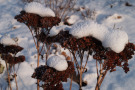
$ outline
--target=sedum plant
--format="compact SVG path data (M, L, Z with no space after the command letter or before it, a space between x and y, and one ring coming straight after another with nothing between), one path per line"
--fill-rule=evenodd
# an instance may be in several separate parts
M76 69L79 76L79 86L80 90L82 89L82 76L86 70L87 63L89 58L89 54L90 56L91 54L96 61L97 77L97 83L95 89L96 90L100 90L100 87L108 71L112 72L115 71L117 66L122 67L126 74L129 71L128 62L132 57L134 54L135 49L135 45L132 43L128 42L128 38L126 33L121 31L112 32L108 31L105 27L102 27L99 25L89 21L83 22L80 23L82 24L76 24L75 27L67 28L68 30L63 29L63 27L56 35L48 36L51 32L51 28L59 24L61 20L60 17L55 17L54 13L47 13L42 14L42 11L50 10L51 9L47 9L40 4L38 3L31 3L25 7L25 11L21 11L19 15L15 16L15 18L18 22L23 23L28 27L32 35L37 51L38 58L37 59L37 67L32 77L38 79L37 82L37 90L39 90L39 81L43 81L45 83L42 86L44 90L48 89L53 89L58 88L62 89L62 86L61 81L66 81L66 80L69 76L69 74L73 74L73 65L74 65ZM46 62L48 61L48 57L51 53L51 45L54 43L58 43L64 48L69 50L73 58L73 62L68 62L68 68L64 71L58 71L54 68L47 66L49 65L41 66L39 68L39 62L41 55L42 57L41 53L45 53L46 55L46 59L45 57ZM120 40L122 39L121 34L125 35L127 37L122 43L122 47L120 50L116 50L120 47L121 43ZM119 38L117 39L119 40L108 41L110 40L106 38L104 41L105 36L111 38L111 40L113 35ZM36 8L36 12L33 8L32 10L33 6L35 8L36 6L40 6L40 8L38 7ZM108 35L109 32L110 37L106 35ZM103 42L108 42L104 44ZM108 43L111 42L111 45ZM83 65L84 60L85 64ZM112 46L114 45L115 47Z

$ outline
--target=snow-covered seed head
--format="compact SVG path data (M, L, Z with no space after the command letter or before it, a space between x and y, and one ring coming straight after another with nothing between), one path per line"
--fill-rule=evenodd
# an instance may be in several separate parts
M13 39L6 35L5 35L1 37L0 40L0 44L2 44L6 46L13 45L17 45L17 44Z
M67 69L68 68L68 64L66 60L65 59L65 58L58 56L54 55L56 56L52 56L47 60L47 64L48 66L53 68L57 70L58 71L63 71Z
M113 31L106 35L106 36L103 42L102 42L104 47L109 47L114 51L117 53L119 53L124 50L125 46L128 42L128 36L126 32L119 30L113 30Z
M39 16L44 17L55 17L55 13L50 9L51 8L45 7L41 4L37 2L30 2L32 3L28 3L24 8L24 10L28 13L38 14Z

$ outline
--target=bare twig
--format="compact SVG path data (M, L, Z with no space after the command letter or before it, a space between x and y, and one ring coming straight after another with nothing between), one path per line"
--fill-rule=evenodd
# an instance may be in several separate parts
M10 88L10 90L12 90L10 79L10 75L8 69L8 65L6 61L5 64L6 62L6 66L8 77L8 81Z
M73 75L71 77L70 88L70 90L71 90L72 87Z
M16 86L16 90L18 90L18 86L16 77L15 66L13 64L14 74Z

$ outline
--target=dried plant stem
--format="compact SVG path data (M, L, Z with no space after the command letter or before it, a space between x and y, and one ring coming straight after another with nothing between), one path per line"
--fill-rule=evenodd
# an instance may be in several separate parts
M100 87L108 71L109 70L105 70L103 73L103 68L101 68L102 67L102 63L100 63L100 72L100 76L97 72L98 77L97 78L97 83L95 89L96 90L100 90ZM96 67L98 68L97 61L96 63Z
M34 37L34 35L31 29L29 28L31 27L28 27L32 35L33 41L34 39L34 43L36 47L37 50L37 48L36 41Z
M78 73L79 75L79 69L78 71L79 65L76 58L75 54L76 52L71 51L72 55L73 55L74 61L76 65Z
M88 60L89 56L89 51L88 54L85 65L83 69L83 74L84 72L85 71Z
M71 1L72 0L68 0L65 6L63 13L61 15L61 19L65 13L68 9L70 5Z
M99 76L98 71L98 64L96 59L96 66L97 72L97 76Z
M33 33L31 28L28 26L29 29L32 35L34 43L36 47L37 51L37 67L39 67L40 54L39 48L40 50L39 46L40 47L39 37L37 37L37 41L34 37L34 33ZM39 28L34 28L36 29L36 33L35 31L36 36L39 36L40 32L39 34ZM37 78L37 90L39 90L39 80Z
M39 63L40 57L39 48L40 42L37 41L37 57L38 55L37 62L37 67L39 67ZM39 80L37 78L37 90L39 90Z
M72 87L73 75L71 77L70 88L70 90L71 90Z
M52 1L50 0L50 9L51 7Z
M80 81L79 85L80 83L79 90L82 90L82 78L83 70L82 72L83 68L81 64L80 73Z
M6 66L8 77L8 81L10 88L10 90L12 90L10 79L10 74L9 74L7 62L6 61Z
M18 86L17 81L15 70L15 66L13 66L14 72L15 81L16 85L16 90L18 90Z

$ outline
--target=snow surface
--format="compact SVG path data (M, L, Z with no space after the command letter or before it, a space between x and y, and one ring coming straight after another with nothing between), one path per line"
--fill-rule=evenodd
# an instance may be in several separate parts
M78 15L71 15L67 20L67 21L69 24L73 24L77 22L80 18Z
M94 22L89 20L84 20L86 21L83 21L73 25L69 33L74 36L74 37L79 38L90 36L92 36L97 39L101 41L104 47L108 47L110 48L117 53L119 53L124 50L125 45L128 43L128 36L126 32L125 31L117 30L108 30L108 28L100 24L98 24Z
M47 59L47 64L48 66L53 68L57 70L58 71L63 71L67 69L68 68L68 64L65 58L63 58L59 56L55 56L57 55L49 57L48 61Z
M25 49L18 53L24 55L25 55L26 59L27 60L20 64L19 69L17 65L16 68L19 72L19 74L17 71L17 79L19 90L36 90L36 80L32 78L31 77L32 74L37 65L37 53L31 34L26 26L26 25L17 22L14 18L14 16L18 14L22 10L25 5L24 3L23 3L19 0L0 0L0 28L0 36L2 36L6 34L10 35L12 37L17 37L18 39L18 44L24 48ZM109 30L113 30L111 29L114 28L114 23L115 25L115 29L120 28L120 30L123 30L128 34L129 42L133 42L135 45L135 6L135 0L78 0L77 5L79 7L86 7L90 9L90 10L94 10L95 8L95 11L100 12L96 17L96 20L95 20L98 24L102 24L109 28ZM117 67L117 71L113 72L112 73L108 72L101 86L100 90L134 90L135 88L135 58L133 58L129 61L129 65L130 71L126 74L121 67ZM94 89L96 82L96 80L94 74L96 73L96 69L95 60L90 56L88 63L86 67L87 68L87 72L83 74L83 80L86 80L89 84L81 89L83 90L96 90ZM117 14L122 16L122 20L118 23L116 18L116 20L114 19L117 22L113 22L112 23L113 19L114 18L106 19L114 15L115 14ZM63 82L63 86L64 90L69 90L70 86L70 80L69 78L67 82ZM0 84L1 82L3 86L2 90L6 90L7 86L7 83L4 78L0 78ZM72 90L79 90L79 86L77 83L73 82L72 86ZM129 7L124 5L126 1L132 4L134 6ZM16 90L15 82L13 79L12 84L12 86L13 90ZM40 65L45 65L45 60L40 59ZM19 27L15 28L12 27L17 25L19 25ZM83 65L85 65L85 58L84 57L84 61ZM113 5L111 9L110 6ZM5 72L4 77L6 76ZM90 81L93 80L93 83ZM89 78L93 77L93 79ZM67 55L70 56L70 54ZM42 90L42 88L39 89Z
M114 51L117 53L119 53L124 50L125 46L128 42L128 36L126 32L119 30L114 30L110 31L107 35L104 36L106 36L103 42L102 43L104 47L109 47Z
M50 9L51 8L45 7L41 4L37 2L30 2L32 3L27 3L29 4L25 5L24 9L27 13L31 13L40 15L42 17L55 17L55 13Z
M73 25L70 31L69 32L70 34L77 38L87 37L88 36L92 36L101 41L105 40L104 39L105 34L109 33L108 32L108 29L104 26L96 23L96 22L89 20L85 20L80 22L79 22Z
M70 29L70 26L64 25L60 26L53 26L50 31L48 36L50 36L51 37L56 35L59 34L60 31L65 31Z
M2 36L0 39L0 43L4 45L17 45L17 44L13 39L6 35Z

